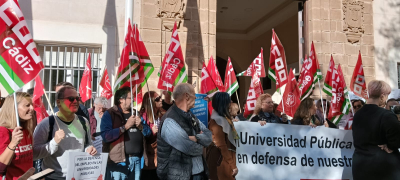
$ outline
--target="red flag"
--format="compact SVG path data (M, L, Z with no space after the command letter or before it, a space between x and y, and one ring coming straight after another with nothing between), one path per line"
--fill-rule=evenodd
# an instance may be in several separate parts
M293 117L297 109L300 104L300 91L297 85L297 83L294 75L292 69L290 69L288 79L289 77L289 81L286 86L281 102L277 108L277 110L283 112L289 116ZM283 111L283 104L284 106L284 110L286 111Z
M91 62L90 53L89 53L85 68L84 72L83 73L79 89L79 92L82 99L82 102L86 102L88 100L92 97L91 80L92 82L91 71Z
M319 80L317 79L322 79L322 74L320 70L319 62L316 55L315 48L313 43L312 41L311 47L309 60L311 64L308 69L310 70L314 78L314 82L316 82Z
M247 102L246 100L244 115L245 118L250 118L250 117L253 113L255 109L257 98L262 94L264 94L262 86L259 78L257 74L258 73L253 73L252 80L248 93Z
M217 87L220 92L225 92L225 87L222 80L218 70L212 56L211 57L207 66L207 69L210 74L211 77L215 83Z
M0 82L6 91L10 94L18 90L35 78L42 69L44 68L43 63L40 57L31 33L29 31L26 19L25 19L17 1L9 0L1 0L0 3L0 41L0 77L1 75Z
M109 99L111 98L113 94L112 93L110 82L110 81L107 69L105 67L105 69L102 76L101 80L99 84L103 89L101 93L102 98L103 97L107 97L105 98Z
M313 81L314 77L311 72L308 68L311 62L311 60L306 58L306 60L305 60L300 73L298 85L299 87L301 97L301 101L311 95L314 88L314 84Z
M263 54L263 48L261 48L261 51L259 55L255 58L246 71L242 71L244 72L238 74L238 76L252 76L254 68L257 73L259 77L266 77L264 61Z
M218 90L216 86L213 81L213 80L210 76L206 67L205 62L203 62L202 72L201 79L201 86L200 93L203 94L212 94Z
M350 90L356 95L365 99L368 99L368 92L366 88L366 84L365 79L362 62L361 53L359 52L358 60L354 70L350 85Z
M187 79L187 75L186 70L183 54L181 48L181 46L177 29L177 26L176 21L174 27L172 34L169 48L164 58L163 63L160 79L165 82L170 84L177 85L175 80L179 80L182 77Z
M228 56L228 62L226 67L225 76L225 86L224 88L227 93L231 96L232 94L238 90L239 86L238 82L237 81L235 73L231 62L231 60Z
M350 102L346 97L348 93L347 90L346 85L343 74L340 64L339 64L337 68L332 71L332 78L331 82L332 92L332 99L328 117L334 124L338 124L343 116L343 115L348 114L349 111L351 107Z
M276 82L276 89L278 89L283 86L288 82L287 71L286 58L284 48L274 30L273 31L271 43L270 60L270 64L269 62L270 67L268 73L270 75L268 75L270 79Z
M41 80L39 74L35 79L35 85L34 89L33 96L32 100L34 109L36 112L37 123L39 123L45 118L49 116L45 108L41 98L44 93L44 87Z

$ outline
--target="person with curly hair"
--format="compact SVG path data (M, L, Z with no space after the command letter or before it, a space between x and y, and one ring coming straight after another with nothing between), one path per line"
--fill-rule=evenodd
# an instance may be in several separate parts
M272 97L270 94L266 93L259 96L256 102L256 106L253 115L250 119L251 122L259 122L262 126L266 124L267 123L277 123L288 124L288 118L286 114L282 114L282 115L283 116L279 117L274 114L274 102L272 101Z
M317 115L316 116L317 108L317 107L313 99L309 98L305 98L300 104L294 115L294 117L292 121L291 119L291 124L298 125L308 125L312 127L314 127L322 125L321 121ZM325 127L329 127L329 126L326 120L324 123Z

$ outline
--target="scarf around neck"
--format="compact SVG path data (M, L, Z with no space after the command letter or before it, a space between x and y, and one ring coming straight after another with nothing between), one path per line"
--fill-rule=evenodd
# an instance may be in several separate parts
M220 116L214 109L212 112L211 119L215 120L216 123L220 126L221 126L224 133L227 134L229 141L235 146L236 146L235 141L235 139L239 139L239 137L237 133L235 128L234 127L233 122L232 124L228 122L228 120L224 117Z

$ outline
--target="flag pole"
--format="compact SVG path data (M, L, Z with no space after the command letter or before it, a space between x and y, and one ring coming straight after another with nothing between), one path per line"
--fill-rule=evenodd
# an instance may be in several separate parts
M135 100L136 106L136 112L138 111L138 92L137 83L135 83L136 93L135 91L136 95L136 102ZM137 115L139 114L135 113L135 115Z
M130 63L129 62L129 72L130 76L129 80L130 82L130 88L131 92L130 90L131 98L131 115L133 115L133 103L132 105L133 101L132 84L132 80L131 67Z
M319 77L317 77L319 86L320 96L321 100L321 104L323 111L324 117L324 121L326 119L326 115L324 106L323 105L322 90L321 91L320 81Z
M55 114L50 102L50 101L44 88L43 90L44 94L49 106L51 110L51 112L53 115L54 117L55 115ZM60 131L60 127L57 121L55 121L59 129Z
M16 119L17 127L20 127L20 123L19 119L18 108L16 94L16 92L13 93L14 100L14 104L16 116Z
M281 96L282 100L281 101L283 110L283 114L284 112L286 115L285 110L283 99L283 96L281 91L282 87L279 88L279 93Z
M238 102L239 110L240 114L241 112L241 108L239 99L237 91L235 91Z
M146 83L149 95L149 101L151 106L152 115L153 119L153 125L155 120L153 107L152 104L151 98L150 94L151 95L148 85L147 81Z

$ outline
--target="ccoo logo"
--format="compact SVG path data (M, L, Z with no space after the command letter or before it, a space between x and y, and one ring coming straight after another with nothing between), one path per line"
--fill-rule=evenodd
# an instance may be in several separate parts
M286 100L286 105L289 107L293 107L296 103L295 95L291 92L288 94L288 96Z

